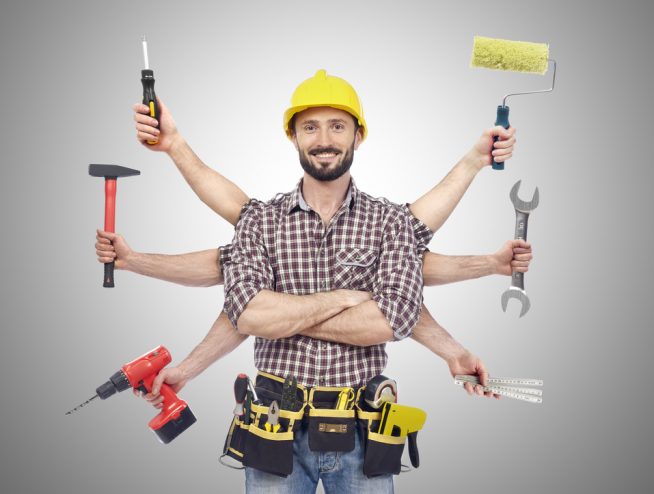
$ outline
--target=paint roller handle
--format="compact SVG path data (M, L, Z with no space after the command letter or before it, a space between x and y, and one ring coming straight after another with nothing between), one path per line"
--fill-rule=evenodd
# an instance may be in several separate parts
M495 125L500 125L506 129L510 128L509 119L509 107L501 105L497 109L497 115ZM504 162L497 163L493 157L492 162L492 169L497 170L504 170ZM498 136L493 137L493 144L499 140Z

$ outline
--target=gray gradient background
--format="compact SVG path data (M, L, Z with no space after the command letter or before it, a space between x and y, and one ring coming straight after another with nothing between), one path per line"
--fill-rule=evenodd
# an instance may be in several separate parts
M301 174L294 151L281 132L281 115L296 84L322 67L351 81L362 96L371 133L354 160L353 174L363 191L409 202L436 183L494 119L495 108L506 91L545 87L550 78L469 69L473 34L548 43L560 66L555 93L511 100L511 121L518 129L519 146L503 174L485 169L429 247L441 253L491 253L513 234L514 213L507 195L512 184L522 178L525 198L539 185L542 203L531 219L530 234L536 258L525 282L533 304L529 315L519 320L515 304L506 315L500 310L500 294L509 286L509 278L495 277L425 290L426 302L439 321L487 363L493 375L544 378L545 404L472 399L452 384L445 364L412 341L389 345L390 364L386 372L399 380L402 401L426 408L429 421L420 436L422 468L396 478L398 492L650 493L654 461L650 350L653 344L651 310L652 178L652 60L654 3L650 2L262 2L45 2L3 0L0 10L1 126L2 327L0 353L0 490L4 493L241 492L242 474L217 465L233 403L231 387L237 371L253 372L251 340L192 382L181 392L200 420L168 447L159 445L146 426L155 411L127 393L91 405L70 418L63 413L93 394L93 390L125 362L159 344L167 345L177 363L202 339L222 306L222 288L191 289L118 272L116 290L101 289L101 268L93 256L94 229L102 224L103 184L87 175L87 163L116 163L140 169L142 176L122 180L118 187L117 228L136 250L175 253L212 247L230 241L233 230L196 199L165 155L145 151L135 140L130 106L140 98L141 35L147 33L158 92L172 110L181 131L204 160L241 185L251 195L263 199L292 188Z

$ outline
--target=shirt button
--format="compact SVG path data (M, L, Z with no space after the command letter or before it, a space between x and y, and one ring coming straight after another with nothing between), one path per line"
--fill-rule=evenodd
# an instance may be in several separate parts
M327 350L327 346L328 347L326 343L324 343L323 342L322 347L323 350Z
M319 385L324 386L326 381L325 378L321 378L318 380L319 384Z
M321 288L325 289L327 287L327 283L326 281L322 281L321 284Z

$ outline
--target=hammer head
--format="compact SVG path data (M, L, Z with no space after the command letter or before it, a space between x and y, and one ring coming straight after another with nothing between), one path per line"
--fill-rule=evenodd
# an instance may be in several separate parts
M519 317L523 317L530 309L530 301L525 291L515 287L511 287L503 293L501 299L502 308L505 313L510 298L515 298L521 302L521 311Z
M515 183L510 192L510 199L513 204L515 209L522 212L529 213L535 209L536 209L539 203L539 191L537 186L530 202L522 200L518 197L518 193L521 183L521 179Z
M132 176L136 175L140 175L140 171L133 169L117 165L103 164L89 164L89 175L96 177L113 178Z

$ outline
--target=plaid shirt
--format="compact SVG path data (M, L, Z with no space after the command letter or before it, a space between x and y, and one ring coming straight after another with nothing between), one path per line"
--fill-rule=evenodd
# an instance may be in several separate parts
M432 235L427 227L409 214L407 208L395 205L384 199L376 199L358 190L352 181L345 200L326 228L318 214L307 205L302 196L301 181L293 192L279 195L268 203L252 200L243 208L231 249L222 249L221 254L225 283L225 309L234 327L249 301L263 289L297 295L303 295L340 289L364 290L370 292L391 326L396 340L408 337L419 317L422 298L422 267L420 255ZM270 340L257 337L255 343L255 365L259 370L280 376L294 375L304 386L360 386L384 370L387 360L384 344L362 347L317 340L301 334L289 338Z

